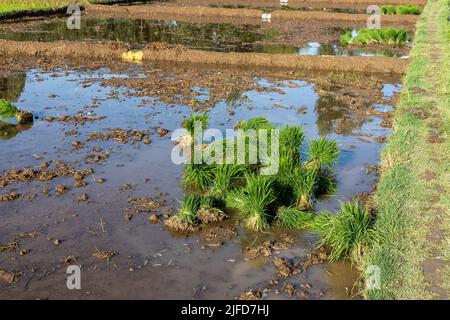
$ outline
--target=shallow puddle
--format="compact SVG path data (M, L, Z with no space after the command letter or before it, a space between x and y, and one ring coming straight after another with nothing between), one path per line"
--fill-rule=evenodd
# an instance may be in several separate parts
M7 243L23 232L38 232L37 237L18 237L21 247L31 252L18 258L17 253L1 252L2 268L23 272L20 281L10 287L1 282L0 298L180 298L213 299L234 298L248 288L256 289L267 288L270 280L276 278L271 256L248 259L241 250L268 239L279 239L284 232L294 237L294 244L287 249L274 249L272 255L290 259L303 259L315 243L315 237L308 233L284 230L274 230L263 235L243 230L230 221L220 227L236 228L237 235L215 247L206 234L208 230L189 237L171 233L159 224L154 225L148 219L148 214L135 214L130 222L123 220L129 198L152 197L164 203L162 208L175 211L183 194L180 181L183 168L169 161L173 146L169 133L178 128L184 117L191 114L191 107L183 104L167 104L155 97L131 97L125 86L113 87L101 83L99 79L118 79L124 83L130 79L144 79L145 71L137 69L133 74L107 74L108 70L44 72L36 69L18 76L0 79L0 98L9 97L19 108L31 111L38 117L30 128L20 128L6 122L0 126L0 174L13 168L39 167L43 161L59 160L78 168L93 167L94 173L86 178L86 186L79 188L73 187L73 177L60 177L47 182L15 183L1 188L1 193L16 191L22 195L18 200L0 203L2 222L1 243ZM339 202L348 200L358 193L370 191L375 177L366 167L378 165L381 144L374 139L389 134L390 130L380 126L383 119L376 116L354 118L350 106L332 94L323 95L318 85L305 81L277 81L254 77L256 84L269 90L251 90L238 92L214 105L209 111L211 127L224 131L242 120L262 116L279 126L288 124L303 126L307 141L325 134L339 142L341 154L336 170L338 188L335 194L318 199L316 210L335 210ZM308 299L350 298L356 274L348 264L316 264L300 274L286 280L298 287L305 287ZM159 127L169 130L168 136L151 135L151 143L122 144L117 141L86 140L92 133L104 133L113 128L145 130ZM82 264L82 291L66 290L64 259L70 256L77 258L75 264ZM46 121L46 117L78 114L99 119L82 123ZM380 87L386 106L398 88L396 82ZM98 163L86 164L87 155L96 154L94 146L110 155ZM267 299L286 298L286 293L275 285L263 294ZM101 261L92 256L97 250L117 252L110 261ZM58 198L54 193L57 183L69 186L69 191ZM209 90L197 86L197 99L207 99ZM80 194L88 194L88 202L76 201ZM43 187L50 190L49 198L41 192ZM71 142L84 142L79 148ZM62 240L58 246L54 244L53 239ZM301 298L299 290L293 298ZM96 183L102 177L105 183ZM280 286L286 281L279 279Z

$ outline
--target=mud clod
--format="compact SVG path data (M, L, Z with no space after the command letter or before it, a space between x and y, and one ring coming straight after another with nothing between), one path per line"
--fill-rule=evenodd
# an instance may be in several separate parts
M99 259L104 260L110 259L116 255L116 253L112 251L108 251L102 252L103 251L98 251L93 254L93 257L95 257Z
M7 283L12 284L19 280L20 275L13 272L9 272L5 270L1 269L0 270L0 280L7 282Z
M15 192L10 192L12 193L0 194L0 202L4 202L16 200L21 195Z
M239 295L236 299L239 300L260 300L262 299L262 295L260 291L254 291L251 289L249 290L244 292Z
M202 223L206 224L216 222L221 222L225 220L226 219L226 215L222 210L215 208L201 208L198 212L199 219L200 219Z
M290 276L293 270L293 268L291 264L287 259L283 259L278 257L273 258L273 262L275 266L275 273L280 276L286 278Z
M63 195L64 194L69 191L69 188L67 186L63 185L60 184L55 187L55 192L58 197Z

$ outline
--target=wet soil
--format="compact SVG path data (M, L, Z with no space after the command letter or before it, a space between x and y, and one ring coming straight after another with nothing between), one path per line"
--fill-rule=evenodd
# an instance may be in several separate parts
M170 6L159 4L126 7L116 6L110 6L92 5L88 7L86 16L96 18L119 18L175 20L180 21L211 23L213 22L243 24L257 24L262 23L262 17L263 11L256 9L231 9L193 6L195 7ZM276 10L271 13L271 19L269 23L280 23L287 22L291 23L305 20L320 23L325 21L334 23L338 22L359 24L359 29L367 25L368 14L356 14L327 12L287 10ZM387 15L382 17L383 26L402 26L410 30L413 29L418 18L417 16L403 15Z
M379 73L402 74L405 70L408 60L403 59L384 57L364 57L324 56L312 56L278 55L251 53L232 53L210 52L188 49L178 46L172 49L163 44L150 44L143 51L143 60L149 62L154 61L159 62L218 65L241 66L255 68L275 68L293 71L302 70L310 70L346 72L353 71L367 73ZM0 56L7 57L36 57L48 60L57 58L64 59L83 59L96 60L101 64L106 64L121 60L123 55L128 49L128 45L120 42L97 43L59 42L49 43L0 40Z
M330 8L350 9L359 10L366 10L369 5L387 5L391 4L395 5L402 4L416 4L422 6L427 2L423 0L360 0L331 0L327 1L321 0L289 0L288 4L290 8L319 8L317 9ZM187 5L192 6L196 5L207 6L217 5L226 6L236 6L234 7L242 6L243 2L239 0L174 0L176 1L171 1L166 5ZM271 7L280 8L280 0L245 0L245 6L260 8L261 7Z
M212 127L223 130L234 127L237 121L263 115L279 126L286 124L303 126L308 140L321 135L328 135L339 142L342 153L337 168L338 191L334 194L318 199L317 210L337 208L339 201L345 201L360 192L371 190L376 173L367 171L367 166L377 165L382 144L375 138L388 135L391 129L380 127L381 123L390 117L390 107L398 89L398 79L360 75L304 75L280 71L271 73L227 69L158 64L131 65L121 64L100 69L94 63L87 68L57 67L59 61L31 60L32 69L24 69L26 62L13 62L7 72L0 68L0 82L18 81L13 69L21 72L24 83L8 86L7 93L19 108L29 110L37 117L30 128L0 141L0 193L6 201L0 202L2 229L0 236L0 298L149 298L222 299L226 298L305 299L351 298L357 291L352 289L358 274L346 264L325 264L326 253L315 248L315 236L307 233L276 228L269 233L259 234L243 230L233 218L211 224L190 236L166 230L162 223L175 213L183 191L180 186L182 167L171 164L170 155L173 145L169 136L193 110L209 110ZM82 290L67 291L65 272L68 264L82 265ZM99 161L85 161L100 156ZM95 120L85 121L88 116Z

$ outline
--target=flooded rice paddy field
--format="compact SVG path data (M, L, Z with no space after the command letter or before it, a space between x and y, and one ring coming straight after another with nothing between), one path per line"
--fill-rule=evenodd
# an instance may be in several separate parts
M63 40L68 41L119 41L129 44L131 50L140 50L149 44L162 42L170 46L180 45L192 49L223 52L244 52L303 55L379 56L400 57L407 55L410 46L376 45L353 47L348 47L340 45L340 38L347 31L357 32L364 24L327 22L313 23L300 22L295 24L289 23L256 23L250 24L189 22L173 20L155 20L120 18L96 18L89 15L81 20L81 29L77 30L67 29L66 18L39 18L3 23L0 27L0 40L52 42Z
M0 77L0 96L11 100L21 109L32 111L36 118L33 125L23 126L11 121L0 124L0 194L16 193L16 199L0 202L2 222L0 268L15 275L13 284L0 281L0 298L138 298L231 299L246 293L245 297L312 299L358 298L355 282L359 274L346 263L325 263L323 253L316 248L315 236L308 233L277 228L267 233L255 233L242 229L233 218L223 223L204 228L198 234L186 235L169 232L163 225L148 219L154 214L160 221L175 213L183 193L180 183L183 167L172 164L169 156L174 145L169 136L193 110L209 110L211 127L223 130L234 127L235 122L262 115L277 125L302 125L308 141L320 135L327 135L340 143L341 155L336 170L338 188L335 194L317 199L316 210L335 210L339 202L348 200L360 193L371 191L384 137L389 134L389 115L400 87L398 79L359 75L353 80L344 80L339 75L316 78L289 74L274 77L267 73L159 65L133 65L118 72L106 68L89 70L77 68L34 68ZM67 264L80 264L82 268L82 290L69 291L66 287L66 268Z
M191 235L169 231L162 222L176 213L184 193L181 184L183 166L173 164L171 135L192 112L208 111L211 129L229 130L239 122L262 115L277 126L292 125L303 126L307 142L320 136L327 136L337 141L341 152L336 168L337 192L316 199L315 210L335 212L341 202L357 197L363 200L376 181L381 148L391 131L391 117L401 85L399 76L329 72L295 71L178 64L69 60L42 55L38 57L8 57L0 68L0 97L12 101L18 108L33 112L35 122L25 125L9 120L0 121L0 298L59 299L99 298L112 299L231 299L235 298L294 299L358 299L358 272L346 262L329 263L314 234L276 227L265 233L257 233L243 229L233 215L225 222L210 225ZM126 11L122 16L110 17L108 11L97 7L99 17L83 16L81 29L67 31L63 17L30 18L5 21L0 24L0 38L15 41L125 42L132 49L138 50L150 44L157 46L161 43L209 51L271 53L289 53L295 55L347 55L400 57L408 54L409 49L390 46L347 48L340 47L339 38L346 31L364 27L352 22L317 22L305 21L281 23L242 22L235 19L202 19L148 20ZM66 286L66 267L72 264L82 265L82 290L69 291Z

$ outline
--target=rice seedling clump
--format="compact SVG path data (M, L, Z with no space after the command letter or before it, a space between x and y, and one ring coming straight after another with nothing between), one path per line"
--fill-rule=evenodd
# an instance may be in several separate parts
M330 248L330 252L329 259L333 261L343 258L348 257L355 259L360 256L365 247L371 243L374 234L371 215L366 209L361 207L358 202L349 202L341 204L339 212L334 216L328 212L318 215L311 224L311 229L320 235L322 243Z
M392 5L383 5L381 8L382 14L387 15L420 15L422 10L420 6L416 5L400 5L396 6Z
M391 28L382 28L380 29L360 29L356 35L351 31L346 32L341 38L341 44L346 46L353 44L382 44L399 45L403 45L407 43L409 39L409 35L407 31L402 28L401 29Z
M19 111L19 109L13 105L10 101L4 99L0 99L0 119L5 119L15 117L16 115Z
M235 129L245 131L254 130L259 135L266 134L279 139L279 150L272 150L279 154L279 169L276 173L266 176L261 174L264 167L263 162L241 164L236 157L232 158L231 163L185 164L182 182L188 193L193 191L201 193L200 198L190 195L184 199L179 213L180 217L175 220L192 225L221 221L227 217L225 213L228 208L236 209L240 220L246 228L257 231L267 230L273 223L292 228L304 228L314 215L307 212L314 209L314 202L317 195L335 191L335 182L332 174L333 168L337 161L339 150L336 142L326 138L322 138L311 141L309 148L304 147L304 135L301 127L291 126L281 127L278 132L273 130L278 129L264 117L258 117L237 123ZM218 149L228 150L231 145L237 152L236 140L225 139L209 143L203 150L207 150L211 147L216 147L220 144ZM183 126L192 134L194 118L199 120L205 130L208 119L206 114L192 116L183 122ZM301 150L310 150L305 155L301 155ZM196 204L196 198L204 204ZM246 149L247 153L256 150ZM249 140L244 142L249 145Z

